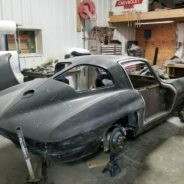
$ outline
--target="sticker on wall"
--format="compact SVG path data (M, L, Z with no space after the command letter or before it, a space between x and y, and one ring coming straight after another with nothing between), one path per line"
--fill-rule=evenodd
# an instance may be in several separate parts
M147 0L113 0L113 8L112 10L114 15L119 15L125 12L135 11L136 12L146 12L148 11L149 1Z

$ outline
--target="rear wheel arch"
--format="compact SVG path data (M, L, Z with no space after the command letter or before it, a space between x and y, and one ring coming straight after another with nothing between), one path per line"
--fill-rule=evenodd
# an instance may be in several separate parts
M127 136L130 137L134 137L137 129L138 129L139 125L139 113L137 112L132 112L128 113L115 121L111 126L106 133L108 134L110 132L115 128L118 127L122 127L126 129L127 131Z
M128 137L135 137L136 133L136 129L138 128L138 121L139 117L137 112L131 112L125 115L121 118L117 120L113 123L105 134L102 140L103 146L103 148L105 152L118 153L124 148L125 139Z

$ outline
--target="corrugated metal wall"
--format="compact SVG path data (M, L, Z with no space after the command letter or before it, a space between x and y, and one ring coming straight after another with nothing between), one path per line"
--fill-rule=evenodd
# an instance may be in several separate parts
M13 20L20 24L26 28L37 28L42 30L43 48L43 55L22 56L21 60L21 64L23 68L34 67L45 61L49 58L59 58L63 59L65 52L72 47L82 47L82 33L76 33L76 1L74 0L0 0L0 20ZM97 26L107 26L108 24L107 20L108 16L108 13L111 8L111 0L94 0L97 8Z

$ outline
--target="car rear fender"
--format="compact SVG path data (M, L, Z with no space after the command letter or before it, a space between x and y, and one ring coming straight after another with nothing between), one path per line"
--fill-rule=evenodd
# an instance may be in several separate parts
M140 114L137 124L139 124L139 128L141 125L141 121L144 110L144 104L140 95L137 91L133 90L121 90L114 92L110 93L104 97L98 99L93 97L94 102L90 102L91 105L81 110L74 114L69 118L62 124L56 127L51 136L52 138L55 137L54 139L58 139L68 138L72 136L74 137L77 135L81 136L82 135L92 135L96 140L97 136L100 141L104 134L111 128L114 123L132 113ZM62 131L62 134L58 133Z

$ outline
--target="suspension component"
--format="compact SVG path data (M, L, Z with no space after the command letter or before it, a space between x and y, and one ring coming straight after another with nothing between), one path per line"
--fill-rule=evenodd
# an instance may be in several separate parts
M109 152L113 153L118 153L122 151L124 147L126 137L127 133L126 134L126 129L122 127L118 127L113 130L113 131L108 133L103 140L103 147L105 152L111 151Z

